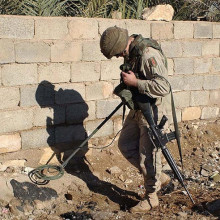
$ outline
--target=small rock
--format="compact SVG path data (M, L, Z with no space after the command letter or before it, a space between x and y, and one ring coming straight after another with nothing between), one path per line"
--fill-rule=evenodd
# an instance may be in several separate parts
M26 160L8 160L10 161L3 162L2 165L4 165L8 167L24 167L24 165L26 162Z
M118 174L122 172L122 170L116 166L115 166L113 167L112 167L108 169L107 168L107 172L109 172L111 174Z
M187 218L187 213L185 212L178 212L178 214L177 212L178 216L185 218Z
M5 171L7 173L14 173L15 172L15 168L13 167L7 167Z
M118 178L122 181L125 182L125 178L124 175L121 174Z
M123 182L126 184L131 184L133 181L130 179L128 179Z
M28 175L28 173L32 171L33 169L34 171L34 168L28 167L23 167L21 173Z
M167 4L165 5L158 5L154 7L150 8L145 8L143 11L142 16L143 20L149 20L147 21L154 20L161 21L159 20L171 21L173 17L174 11L173 7L171 5Z
M208 177L209 175L209 171L208 173L205 169L201 169L201 170L200 174L205 177Z
M11 186L10 185L9 183L8 185L7 178L6 180L3 176L1 177L0 178L0 188L1 186L0 200L2 200L8 202L14 197L13 190Z
M26 215L31 215L33 210L34 210L34 207L26 201L25 200L25 205L23 207L25 216Z
M23 214L23 208L20 200L16 198L13 198L9 203L9 207L10 211L13 215L18 216Z
M39 200L34 200L34 205L36 209L41 210L45 208L45 206L43 202Z
M7 168L7 166L2 164L1 162L0 165L0 172L4 172Z
M219 173L215 173L209 178L212 179L215 183L220 182L220 177Z
M208 135L213 136L214 134L214 132L209 130L208 130L206 131L205 131Z
M171 170L171 169L168 163L167 164L163 166L162 170L165 170L163 171L167 170Z

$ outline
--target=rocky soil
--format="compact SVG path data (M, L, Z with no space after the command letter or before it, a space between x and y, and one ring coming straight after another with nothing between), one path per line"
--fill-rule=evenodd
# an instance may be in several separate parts
M220 219L220 120L181 122L180 123L181 141L182 145L184 169L185 183L197 205L192 204L184 189L175 178L168 164L163 159L163 171L171 176L172 180L169 185L163 188L159 193L160 206L147 213L141 214L133 214L129 212L129 208L137 204L144 194L142 175L124 159L117 148L117 139L111 147L100 149L90 149L86 156L86 160L77 159L77 163L71 163L66 167L64 175L60 179L52 180L48 183L44 185L37 185L30 180L27 174L34 168L40 165L38 162L43 150L41 149L35 149L4 155L0 155L0 184L1 188L0 203L0 219L29 219L43 220L74 219L90 220L113 219L184 219ZM177 144L174 142L168 144L169 149L180 167ZM109 143L110 139L100 140L93 139L91 146L99 148Z

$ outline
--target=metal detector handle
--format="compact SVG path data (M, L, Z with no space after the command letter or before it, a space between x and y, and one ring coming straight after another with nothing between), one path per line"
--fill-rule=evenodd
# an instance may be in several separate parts
M136 101L136 102L139 108L142 112L150 127L150 130L153 136L156 140L159 145L159 146L156 147L162 148L161 149L164 156L171 168L178 180L184 188L193 204L195 204L195 203L191 195L187 189L183 181L184 181L183 178L182 174L180 172L176 163L166 146L163 142L163 135L161 131L157 125L156 125L152 115L151 105L149 101L145 102L141 102L137 100Z
M103 122L99 125L98 126L91 134L87 137L75 151L60 165L64 168L72 158L80 149L84 147L84 146L93 135L108 121L115 113L117 111L123 106L123 102L121 102L112 112L109 116L107 116Z

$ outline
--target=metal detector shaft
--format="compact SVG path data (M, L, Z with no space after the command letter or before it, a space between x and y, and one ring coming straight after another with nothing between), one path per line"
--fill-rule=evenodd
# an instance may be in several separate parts
M108 121L115 113L122 105L123 107L123 102L121 102L112 112L109 116L107 116L103 122L87 137L75 151L60 165L64 168L72 158L80 149L84 147L84 146L93 135Z

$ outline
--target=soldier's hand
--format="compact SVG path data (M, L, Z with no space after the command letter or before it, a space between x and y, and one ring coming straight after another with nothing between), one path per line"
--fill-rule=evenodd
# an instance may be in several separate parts
M128 71L128 72L129 73L121 72L124 83L129 86L137 87L137 79L135 75L132 71Z

